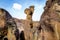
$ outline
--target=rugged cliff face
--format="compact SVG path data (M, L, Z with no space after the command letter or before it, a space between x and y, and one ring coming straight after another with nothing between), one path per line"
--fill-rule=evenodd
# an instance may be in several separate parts
M46 5L44 8L44 11L41 17L40 22L40 27L42 31L41 32L42 34L41 39L44 40L60 40L60 0L47 0Z
M12 40L12 39L16 40L15 37L16 39L14 32L15 30L16 32L16 25L14 20L10 14L9 13L9 12L4 9L0 8L0 40Z

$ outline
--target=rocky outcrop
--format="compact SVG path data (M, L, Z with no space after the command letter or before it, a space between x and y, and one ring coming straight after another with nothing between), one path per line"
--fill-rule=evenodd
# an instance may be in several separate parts
M16 32L16 25L14 20L10 14L9 13L9 12L4 9L0 8L0 40L13 40L11 39L16 40L15 37L16 39L14 32L15 30Z
M22 31L24 31L24 34L25 40L29 40L33 39L33 32L32 31L36 31L37 29L35 28L39 27L39 23L40 25L39 21L33 21L33 30L30 28L30 23L29 25L30 22L26 20L20 19L18 19L14 18L18 27L20 27L21 30L22 29ZM21 27L23 27L23 30L22 28ZM31 35L30 36L30 34L31 34Z
M40 34L41 36L41 40L60 40L60 26L59 28L60 24L60 13L59 15L60 11L60 7L59 3L60 5L60 0L47 0L46 5L44 8L44 11L41 17L40 22L40 26L41 30L40 28L42 34Z
M16 19L18 18L13 18L9 13L9 12L4 9L0 8L0 40L32 40L33 39L33 35L34 35L33 31L36 31L37 26L38 28L39 22L37 21L32 21L33 25L33 29L31 29L30 21L26 20Z
M41 17L40 22L36 21L32 21L32 15L34 11L34 6L32 6L25 10L25 14L27 14L27 20L23 20L15 18L12 18L12 17L6 10L2 9L0 9L0 40L60 40L60 0L47 0L46 5L44 8L44 11ZM31 9L31 7L32 7L32 8Z
M33 27L32 17L34 10L34 6L30 6L30 7L25 9L25 11L24 11L27 16L26 15L26 20L31 23L29 23L29 24L32 29Z

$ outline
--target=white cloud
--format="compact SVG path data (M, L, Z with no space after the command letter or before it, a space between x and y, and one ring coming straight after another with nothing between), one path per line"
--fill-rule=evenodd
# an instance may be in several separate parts
M13 6L14 9L19 10L22 8L22 5L17 3L14 3Z

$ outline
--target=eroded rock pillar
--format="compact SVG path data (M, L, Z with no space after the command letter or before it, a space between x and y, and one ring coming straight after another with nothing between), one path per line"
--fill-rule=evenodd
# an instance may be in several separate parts
M34 6L30 6L30 7L25 9L25 13L27 16L26 17L27 21L29 21L31 29L33 27L32 18L32 17L34 10Z
M27 22L28 20L29 25L27 31L28 29L29 33L28 35L26 34L24 34L28 36L27 39L28 40L33 40L33 29L32 31L33 27L33 24L32 17L34 10L34 6L30 6L30 7L25 9L25 11L24 11L27 16L26 17Z

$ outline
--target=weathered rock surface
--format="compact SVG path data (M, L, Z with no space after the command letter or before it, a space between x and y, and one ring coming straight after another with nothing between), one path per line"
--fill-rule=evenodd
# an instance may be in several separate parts
M33 30L31 29L31 25L29 24L31 22L27 20L16 19L16 18L14 18L5 9L0 9L0 40L7 40L8 39L8 40L32 40L33 39L33 31L35 31L36 29L34 29L38 27L39 23L38 21L32 21L33 24ZM21 33L23 33L21 34ZM20 36L21 35L21 36Z
M32 21L32 15L30 15L30 17L28 16L28 18L27 18L28 20L16 19L16 18L12 18L12 16L5 10L4 9L0 9L0 40L3 40L4 38L8 38L8 40L60 40L60 0L47 0L47 2L46 2L46 6L44 7L44 11L41 17L40 22L39 21ZM33 27L31 28L30 22L33 24ZM30 13L31 10L29 9L29 11L26 11L27 13ZM7 39L4 39L7 40ZM33 11L34 11L34 10ZM33 13L33 12L32 12ZM30 21L29 21L30 20Z
M40 22L40 26L41 30L40 28L42 35L41 33L42 37L41 35L41 40L60 40L60 7L59 3L60 5L60 0L47 0L46 5L44 8L44 11L41 17Z
M26 20L23 20L23 19L16 19L16 18L14 18L16 22L18 27L20 27L20 28L23 27L23 29L22 30L24 31L24 35L25 35L25 40L31 40L33 38L33 32L31 30L32 30L30 27L30 25L29 25L29 21ZM36 30L35 28L39 27L39 21L33 21L33 31ZM31 34L32 34L32 35ZM31 36L31 37L30 36Z
M16 40L15 32L17 28L16 24L13 18L9 13L9 12L4 9L0 8L0 40Z

